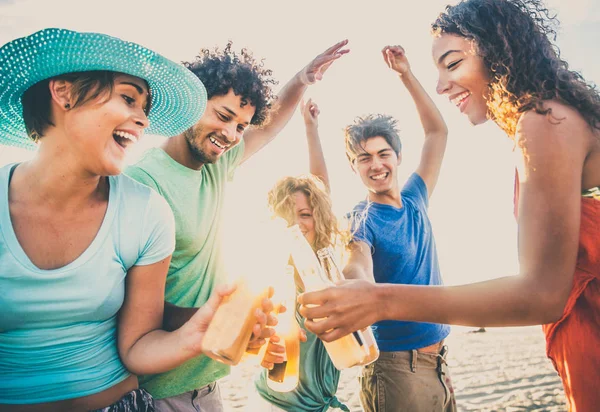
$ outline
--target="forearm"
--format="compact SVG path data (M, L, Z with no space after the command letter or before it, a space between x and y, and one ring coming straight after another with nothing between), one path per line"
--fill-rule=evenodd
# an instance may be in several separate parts
M308 146L309 160L309 170L311 174L322 180L328 190L330 189L328 172L322 148L318 131L318 127L310 125L306 125L306 133Z
M174 331L178 329L182 326L197 312L198 308L186 308L177 306L165 301L164 309L163 322L163 329L169 332Z
M399 77L410 94L416 106L419 117L425 133L426 137L431 135L440 136L446 136L448 132L446 124L441 114L431 98L411 71L409 71L405 74Z
M307 85L303 84L299 72L287 82L278 94L273 106L270 117L267 123L259 129L262 135L271 139L277 135L286 125L294 113L299 102L307 88Z
M153 330L142 337L125 353L120 353L123 363L130 372L137 375L161 373L172 369L178 366L197 355L197 354L183 347L179 331L171 332L167 332L163 330Z
M539 283L524 276L513 276L463 286L444 287L382 284L377 286L377 297L381 310L379 316L381 320L390 319L471 326L521 326L551 323L559 319L564 309L564 302L557 301L556 294L544 290Z

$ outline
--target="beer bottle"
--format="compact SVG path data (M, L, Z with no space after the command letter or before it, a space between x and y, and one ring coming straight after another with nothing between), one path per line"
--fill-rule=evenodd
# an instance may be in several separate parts
M291 234L291 254L293 262L304 285L304 288L307 292L320 290L333 285L332 281L326 277L310 245L304 237L297 224L288 229ZM323 342L324 346L328 353L335 367L340 370L352 367L361 364L365 358L369 355L367 347L360 343L354 335L350 334L333 342Z
M229 365L238 365L249 343L256 320L255 313L261 306L263 299L268 296L268 288L258 293L252 290L244 278L240 278L236 283L236 289L233 293L222 300L203 338L203 353L216 360Z
M334 283L345 279L336 261L333 249L334 248L328 247L317 250L317 256L322 267L328 279ZM367 354L361 362L360 365L367 365L375 361L379 356L379 350L370 326L359 331L354 332L353 335L359 344L363 345L366 349Z

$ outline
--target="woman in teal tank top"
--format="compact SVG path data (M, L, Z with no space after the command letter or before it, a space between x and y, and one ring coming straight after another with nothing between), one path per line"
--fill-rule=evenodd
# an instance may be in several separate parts
M309 152L311 176L289 177L280 180L269 193L269 205L276 216L283 218L290 224L297 224L315 251L333 245L342 237L332 210L329 194L328 175L318 133L318 117L320 112L316 104L310 100L301 108L305 123ZM321 340L315 335L305 330L307 341L300 343L300 373L298 386L292 391L283 393L272 390L267 384L267 370L263 368L254 383L258 394L253 401L249 402L249 409L265 411L270 406L271 411L292 411L321 412L335 407L348 412L348 408L335 397L341 372L335 368ZM296 320L302 328L304 321L296 309ZM268 369L273 366L267 358L261 365ZM297 293L302 292L296 275Z

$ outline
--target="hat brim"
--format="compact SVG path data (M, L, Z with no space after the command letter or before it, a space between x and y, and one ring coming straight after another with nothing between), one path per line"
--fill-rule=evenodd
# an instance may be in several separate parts
M124 73L147 80L152 98L152 106L148 116L150 125L145 132L171 137L181 133L196 123L202 115L206 107L207 97L206 89L200 80L188 69L140 45L99 33L84 33L52 28L43 30L28 36L11 41L0 48L0 144L16 146L35 150L36 144L27 136L22 114L21 96L29 88L40 81L66 73L102 70Z

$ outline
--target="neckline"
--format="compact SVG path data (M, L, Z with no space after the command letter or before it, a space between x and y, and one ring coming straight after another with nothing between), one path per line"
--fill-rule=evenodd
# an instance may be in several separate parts
M72 261L61 267L53 269L42 269L36 266L25 252L18 240L11 220L9 206L9 194L10 178L13 172L20 163L16 163L5 167L5 173L0 176L0 206L0 231L4 236L7 247L13 255L21 264L32 272L48 274L55 273L60 273L74 269L82 265L86 262L95 254L99 247L106 237L110 230L115 213L118 200L118 179L114 176L108 176L109 188L109 195L107 208L98 232L92 241L84 251Z

